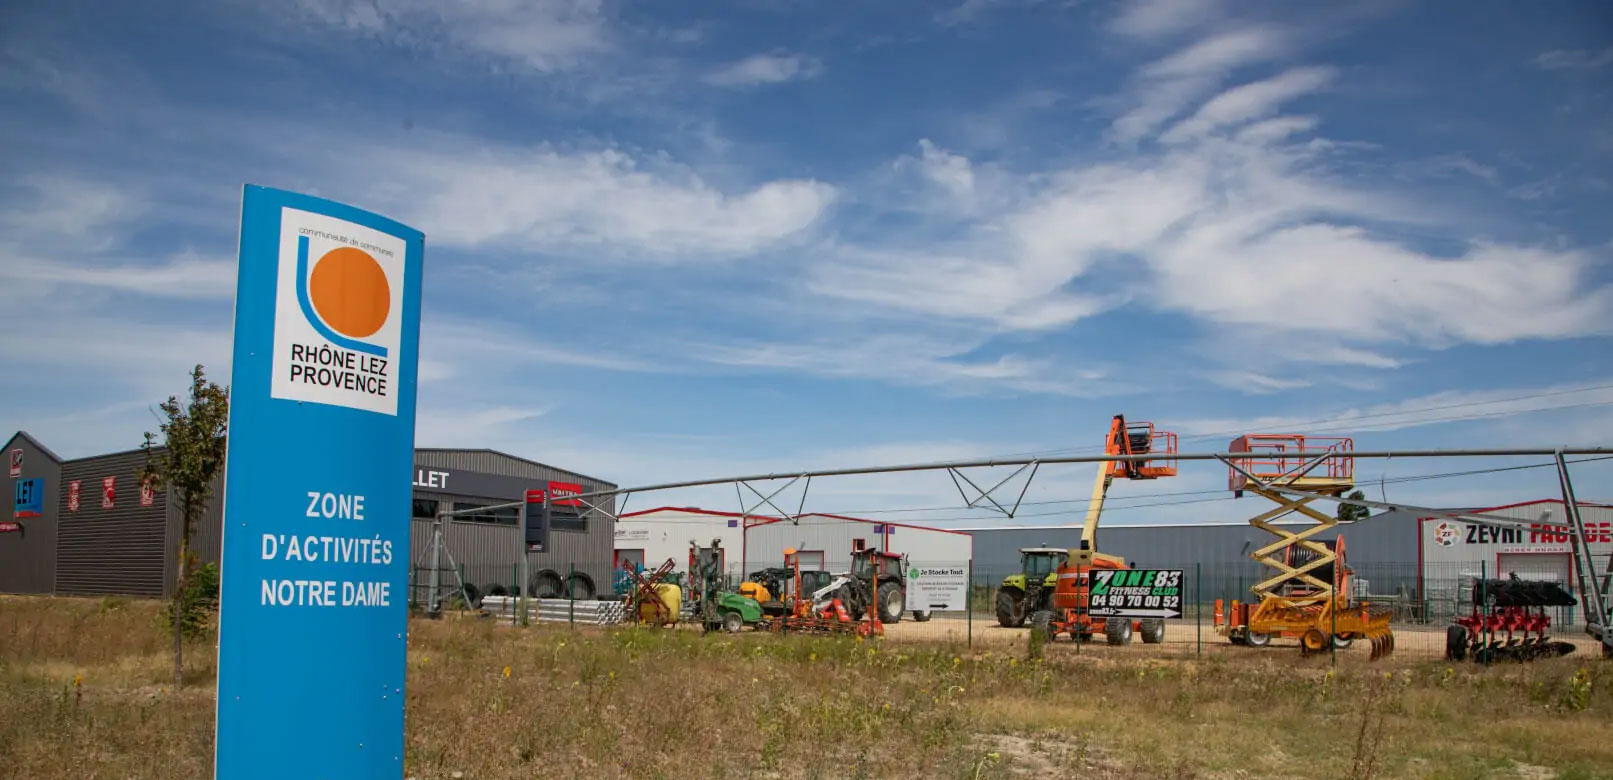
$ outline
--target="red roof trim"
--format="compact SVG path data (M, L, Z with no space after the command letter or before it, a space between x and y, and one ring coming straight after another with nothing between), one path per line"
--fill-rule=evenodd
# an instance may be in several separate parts
M769 522L781 519L770 516L754 514L744 515L737 513L715 510L710 510L694 507L662 506L619 515L617 519L636 517L656 513L670 511L729 518L739 518L762 519Z
M1564 505L1564 501L1558 497L1550 499L1538 499L1497 506L1462 510L1446 510L1455 513L1465 513L1470 514L1483 513L1516 508L1544 504ZM1613 508L1613 505L1584 501L1576 502L1581 506L1601 508ZM1418 518L1419 520L1440 519L1447 519L1436 516L1424 516Z
M896 527L947 533L972 537L970 532L905 523L853 517L841 515L821 513L805 513L800 517L819 517L876 525L886 525ZM756 522L747 523L747 528L781 522L791 518L786 518L769 517ZM754 515L750 517L760 517Z

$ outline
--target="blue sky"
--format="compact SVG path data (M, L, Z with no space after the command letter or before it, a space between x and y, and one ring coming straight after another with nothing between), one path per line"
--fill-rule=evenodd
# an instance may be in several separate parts
M1354 434L1359 448L1593 445L1613 442L1613 228L1613 16L1605 6L1417 3L1015 2L820 4L789 2L640 3L549 0L144 4L23 2L0 12L0 359L0 429L26 429L68 456L137 446L155 401L179 389L192 362L226 378L240 185L249 182L315 193L398 217L428 234L419 444L497 448L628 484L752 472L1080 450L1098 440L1116 411L1191 435L1183 449L1220 449L1234 432L1280 430ZM1171 481L1117 487L1114 521L1239 520L1256 506L1149 496L1220 488L1225 473L1202 465ZM815 482L808 509L885 510L959 503L943 474ZM1555 483L1539 470L1385 486L1395 500L1474 505L1542 497ZM1091 467L1045 468L1027 501L1085 499ZM1360 466L1375 480L1507 464L1397 461ZM695 503L734 509L731 489L634 498L634 505ZM1581 493L1609 499L1613 467L1582 466ZM1043 504L1027 522L1069 522L1079 505ZM911 520L972 515L954 510L901 515Z

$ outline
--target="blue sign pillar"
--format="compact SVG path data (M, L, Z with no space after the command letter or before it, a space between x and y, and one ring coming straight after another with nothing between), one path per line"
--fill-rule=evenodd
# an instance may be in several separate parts
M423 242L420 231L340 203L247 185L242 210L225 491L215 776L223 780L302 778L398 778L402 775L407 584Z

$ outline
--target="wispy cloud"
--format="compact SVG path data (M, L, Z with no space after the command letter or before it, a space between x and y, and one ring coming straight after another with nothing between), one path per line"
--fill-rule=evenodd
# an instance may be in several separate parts
M612 46L603 0L496 0L480 3L443 3L419 0L378 3L368 0L297 0L297 7L308 17L342 33L378 38L394 44L423 49L441 48L523 66L543 73L570 69L590 56L609 50Z
M1216 15L1220 6L1219 0L1136 0L1122 4L1120 12L1110 25L1111 30L1125 36L1145 40L1159 39L1186 31L1202 24Z
M725 87L750 87L813 79L824 73L824 66L818 59L798 53L775 52L754 55L719 68L708 74L705 79L708 84Z
M1255 395L1264 395L1312 386L1312 382L1302 379L1294 379L1274 377L1252 371L1242 370L1221 370L1207 374L1206 378L1218 385L1246 394Z
M616 255L654 259L711 260L757 251L812 227L835 198L835 187L809 179L782 179L764 182L746 190L724 191L704 181L695 171L659 156L640 156L616 149L570 152L550 148L482 147L469 150L393 148L380 155L388 169L396 172L395 191L408 193L396 206L437 241L450 246L519 245L542 249L576 248L603 249Z
M1203 418L1171 422L1179 434L1197 436L1243 431L1280 430L1299 428L1315 434L1375 431L1380 432L1479 420L1490 420L1559 409L1589 409L1613 404L1613 377L1593 382L1475 390L1450 390L1364 407L1320 410L1302 415L1271 415L1237 418Z
M190 256L180 256L156 265L121 264L92 266L72 264L59 259L23 257L0 257L0 277L17 282L34 282L52 286L87 287L159 297L227 300L233 296L236 280L236 264L232 261L209 260Z
M934 18L937 23L943 26L954 26L970 22L983 13L995 7L1003 6L1010 0L964 0L958 4L936 14Z
M1111 135L1121 142L1134 142L1148 135L1220 84L1232 70L1248 64L1273 60L1286 55L1290 39L1282 30L1268 26L1247 26L1216 33L1142 67L1122 102L1131 106L1111 124Z
M1551 50L1542 53L1535 58L1535 65L1546 70L1595 70L1613 64L1613 46L1598 51L1592 50Z
M1237 86L1220 93L1201 106L1193 116L1180 122L1161 136L1161 140L1170 143L1202 136L1210 131L1234 124L1239 124L1275 113L1282 104L1294 98L1314 91L1330 82L1335 73L1331 68L1308 67L1289 70L1272 78Z
M712 364L759 370L783 370L838 377L876 380L907 386L936 387L963 393L1009 390L1041 394L1088 396L1102 394L1107 388L1105 371L1096 365L1076 370L1050 360L1007 354L994 357L970 356L980 344L977 340L949 340L932 336L890 334L867 337L855 341L841 340L800 343L716 343L697 345L686 352Z

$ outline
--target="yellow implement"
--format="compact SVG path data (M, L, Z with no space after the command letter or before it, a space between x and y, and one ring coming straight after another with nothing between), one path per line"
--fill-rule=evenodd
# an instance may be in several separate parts
M1349 603L1350 569L1346 566L1344 537L1321 541L1312 538L1338 525L1337 519L1308 506L1316 499L1339 496L1353 487L1353 441L1347 438L1324 438L1290 434L1250 434L1233 441L1228 450L1249 456L1231 460L1229 486L1239 496L1249 491L1276 503L1277 507L1250 519L1250 524L1276 536L1277 540L1255 550L1250 557L1276 572L1250 589L1258 603L1234 605L1223 624L1219 604L1216 610L1217 626L1236 644L1264 647L1273 636L1298 638L1304 654L1348 647L1358 637L1370 641L1372 661L1389 655L1394 647L1390 610ZM1314 520L1316 524L1297 531L1273 523L1290 513ZM1307 493L1296 497L1272 488L1298 489Z

